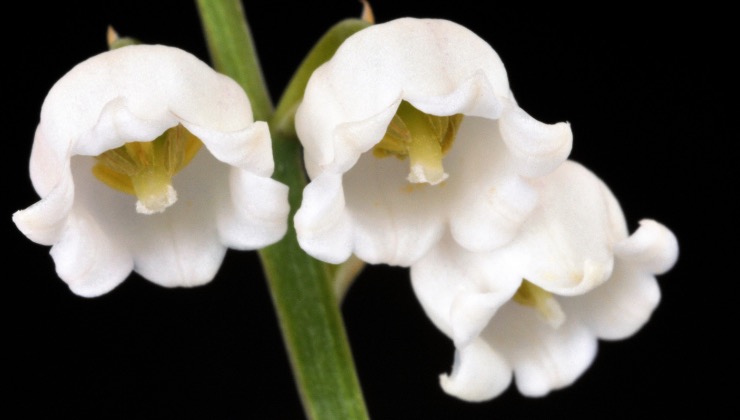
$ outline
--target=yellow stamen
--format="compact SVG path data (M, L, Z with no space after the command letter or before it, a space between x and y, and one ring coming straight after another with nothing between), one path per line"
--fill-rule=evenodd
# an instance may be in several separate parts
M177 196L172 184L172 177L189 164L202 145L201 141L180 124L169 129L153 141L145 142L130 142L97 156L97 162L92 171L95 177L110 187L117 190L138 197L137 212L146 214L159 213L176 202Z
M550 293L526 280L523 280L519 288L513 297L513 299L516 303L534 308L543 319L554 328L558 328L565 320L565 315L557 301Z
M423 113L406 101L402 101L383 138L373 149L374 157L381 158L393 155L400 159L410 158L410 172L407 179L413 183L428 183L434 186L445 180L449 176L443 170L442 159L451 147L463 118L463 114L457 114L450 116L436 116Z

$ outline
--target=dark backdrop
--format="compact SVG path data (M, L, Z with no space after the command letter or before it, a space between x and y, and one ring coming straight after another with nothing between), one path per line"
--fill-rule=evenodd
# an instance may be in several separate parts
M469 27L494 46L507 68L512 88L522 108L544 122L570 121L575 136L572 156L603 178L621 201L631 229L644 217L656 218L677 234L682 252L676 268L659 279L664 298L648 325L628 341L602 343L594 365L572 386L539 399L523 398L514 387L491 402L471 404L446 396L438 386L438 375L451 369L453 344L428 322L411 290L407 270L382 266L368 267L357 280L343 304L345 321L370 412L374 419L457 418L483 419L620 416L658 414L670 408L712 410L728 400L722 391L733 391L736 360L728 340L737 330L732 305L737 227L734 222L737 168L731 146L737 142L737 132L723 131L731 117L727 79L730 53L726 12L700 2L691 10L673 9L650 13L637 6L602 4L599 9L552 8L458 0L444 5L378 0L373 3L378 22L404 16L449 18ZM56 275L47 248L28 241L9 220L12 213L38 200L27 175L27 162L41 105L48 89L73 65L104 50L106 26L113 24L121 34L182 48L209 61L196 9L192 2L156 1L98 2L91 7L18 5L17 11L5 13L3 32L3 115L5 154L3 190L12 195L3 201L4 250L3 333L3 380L7 389L1 411L53 414L45 418L156 419L181 418L226 419L248 418L285 419L302 418L302 412L256 253L230 251L216 280L197 289L162 289L134 275L111 293L93 300L76 297ZM334 21L359 14L360 6L355 0L335 0L320 2L245 2L269 86L276 98L311 45Z

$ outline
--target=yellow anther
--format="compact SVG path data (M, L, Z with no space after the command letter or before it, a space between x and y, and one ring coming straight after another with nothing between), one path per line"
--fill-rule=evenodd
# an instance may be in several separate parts
M177 201L177 195L172 185L172 177L190 163L202 145L201 141L180 124L169 129L153 141L145 142L131 142L97 156L97 162L92 171L98 179L113 189L136 196L138 200L136 207L139 213L149 214L162 212Z
M428 183L434 186L445 180L449 176L443 170L442 159L451 147L463 118L463 114L457 114L450 116L436 116L423 113L406 101L402 101L383 138L373 149L374 156L380 158L392 155L400 159L410 158L410 172L407 179L413 183Z

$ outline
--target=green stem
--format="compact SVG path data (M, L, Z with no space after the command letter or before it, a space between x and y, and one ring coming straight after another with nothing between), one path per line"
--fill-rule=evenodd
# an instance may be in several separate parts
M272 114L273 108L268 89L265 83L261 68L244 11L239 0L196 0L212 61L215 68L219 71L225 73L240 84L244 90L248 93L255 120L267 121Z
M279 108L286 110L271 119L272 109L249 33L246 18L237 0L212 1L197 0L209 47L217 70L237 80L249 95L252 102L255 119L269 121L273 142L273 154L276 161L274 178L288 185L291 210L289 231L281 241L259 252L278 317L305 412L309 419L329 419L366 420L368 416L333 285L332 269L327 265L308 256L299 246L292 223L296 209L300 206L303 189L307 183L303 168L300 145L293 127L293 114L301 99L308 78L315 68L331 56L343 39L329 37L335 40L329 46L330 52L320 54L321 60L306 59L287 89Z
M368 417L343 323L327 265L312 258L303 252L298 245L292 222L290 228L283 241L264 249L260 253L283 333L306 414L311 419L367 419ZM290 186L291 222L295 211L300 205L303 188L295 188L299 185L305 185L306 180L300 168L302 163L300 144L294 137L280 137L273 134L273 150L275 155L282 157L273 177Z

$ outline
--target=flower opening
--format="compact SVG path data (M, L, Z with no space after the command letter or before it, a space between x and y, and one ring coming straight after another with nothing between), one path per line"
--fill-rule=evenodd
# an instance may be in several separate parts
M454 240L467 250L490 251L510 241L538 200L530 178L548 174L566 159L573 137L567 123L548 125L535 120L518 107L510 91L504 66L491 46L464 27L445 20L404 18L368 27L347 38L330 60L313 72L296 113L296 131L304 149L305 163L311 182L304 191L303 202L294 219L300 245L308 254L327 262L340 263L353 254L365 262L409 266L422 257L449 232Z
M558 328L565 320L565 315L561 307L552 294L530 282L524 279L511 300L520 305L534 309L542 319L554 328Z
M162 212L176 201L177 197L172 184L172 177L188 165L202 146L202 142L180 124L167 130L153 141L145 142L129 142L115 149L107 151L96 157L97 163L92 169L94 176L110 187L138 198L136 208L139 213L150 214Z
M54 85L44 101L29 163L32 182L41 199L33 205L12 215L17 226L31 241L50 246L57 273L80 296L96 296L112 290L134 270L148 280L166 287L202 285L214 278L228 247L243 250L256 249L276 242L286 233L289 208L286 186L270 178L274 168L270 135L266 122L254 122L248 97L238 83L216 72L194 56L179 49L157 45L134 45L101 53L77 65Z
M463 117L462 113L449 116L435 116L421 112L406 101L402 101L385 134L379 143L373 147L373 156L381 158L393 155L402 160L409 157L410 163L410 172L407 178L410 183L425 183L436 185L448 178L448 174L444 172L442 160L452 146Z
M510 244L490 252L470 252L446 237L427 255L411 267L412 286L426 313L438 328L451 338L457 348L451 373L441 375L440 384L447 393L468 401L481 401L494 398L506 389L514 377L519 391L528 396L541 396L571 384L590 366L596 355L598 339L623 339L633 334L647 322L660 300L660 292L655 276L671 269L678 256L678 242L671 231L653 220L643 220L635 233L628 235L625 218L616 199L601 180L579 164L568 161L554 172L539 179L537 185L541 200Z

